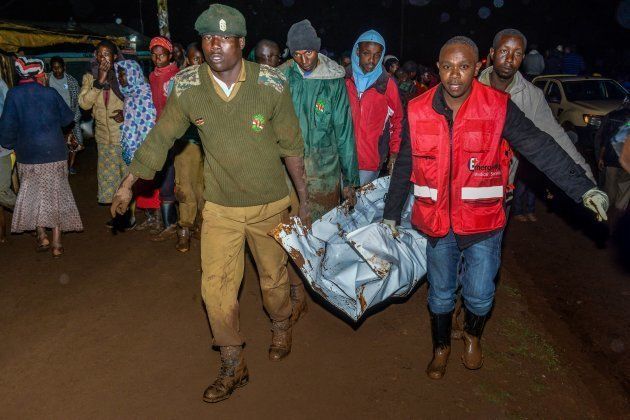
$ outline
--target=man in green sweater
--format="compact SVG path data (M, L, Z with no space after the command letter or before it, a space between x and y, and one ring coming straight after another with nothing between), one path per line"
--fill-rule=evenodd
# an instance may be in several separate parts
M217 379L204 392L204 402L217 402L228 398L235 389L247 384L249 376L243 355L244 338L240 331L238 295L244 268L244 245L247 240L258 268L264 306L272 319L272 341L269 351L269 360L276 361L288 356L291 349L291 307L286 266L287 255L268 233L280 223L286 215L289 204L289 193L281 157L289 171L300 199L299 215L306 224L311 224L303 159L304 145L286 81L282 73L272 68L243 60L242 55L246 34L245 19L237 9L214 3L198 17L195 26L202 38L202 48L207 63L182 70L175 78L173 89L160 119L136 154L112 204L112 212L124 213L131 199L131 188L136 178L151 179L162 166L173 143L184 134L191 122L197 126L204 151L204 195L205 201L201 242L202 278L202 292L216 346L220 347L222 362Z
M334 61L319 53L321 41L311 23L306 19L292 25L288 32L287 43L293 58L279 67L288 79L295 110L298 117L305 145L304 156L310 205L313 219L318 219L340 203L342 190L343 197L353 204L355 196L354 188L360 186L356 150L350 106L345 84L345 69ZM289 275L293 308L292 318L295 323L306 309L306 295L302 281L293 266L289 264Z

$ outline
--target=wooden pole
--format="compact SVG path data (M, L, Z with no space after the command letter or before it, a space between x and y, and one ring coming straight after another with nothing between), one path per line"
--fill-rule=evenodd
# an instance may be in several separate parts
M138 0L139 16L140 29L140 33L143 35L145 35L144 30L143 15L142 8L142 0Z
M168 13L167 0L157 0L158 12L158 19L159 29L160 35L165 37L170 38L170 34L168 18Z

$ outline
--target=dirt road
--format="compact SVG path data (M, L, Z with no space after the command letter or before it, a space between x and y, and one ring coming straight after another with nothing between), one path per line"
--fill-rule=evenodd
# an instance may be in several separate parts
M425 284L408 301L391 305L354 328L311 300L309 314L295 327L293 352L287 360L276 364L266 360L271 327L263 310L255 268L248 261L241 297L241 326L247 337L246 354L252 381L226 401L215 405L202 403L202 391L214 379L219 363L218 353L211 349L210 333L200 296L199 242L187 255L175 252L172 243L152 243L144 233L130 232L114 236L104 227L108 209L95 205L95 151L90 147L80 158L80 174L70 178L85 225L85 232L65 236L66 255L56 262L47 254L36 254L34 237L14 234L6 244L0 244L0 406L0 418L367 418L620 418L627 415L629 407L623 381L627 384L628 348L627 273L617 270L607 249L596 249L591 239L553 215L543 214L540 224L515 226L508 233L496 306L484 338L485 366L477 372L467 371L460 362L462 345L456 342L446 377L437 383L426 378L424 371L431 350ZM553 294L554 285L569 292ZM589 319L586 331L578 325ZM555 301L561 295L568 303ZM577 273L584 279L575 283Z

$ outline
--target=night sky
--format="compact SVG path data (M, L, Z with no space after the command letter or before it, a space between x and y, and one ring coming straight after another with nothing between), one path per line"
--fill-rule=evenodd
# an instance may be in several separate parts
M428 65L434 63L441 44L453 35L468 35L478 43L482 55L487 52L495 32L509 26L523 31L530 41L538 43L542 51L557 44L577 44L594 69L627 66L630 61L629 39L630 29L630 0L577 1L573 0L407 0L404 9L404 58L411 58ZM284 44L289 25L307 17L318 30L323 41L323 47L339 52L351 49L355 38L364 30L375 29L382 33L388 43L388 51L399 56L401 39L401 0L368 0L360 1L338 0L227 0L223 2L241 10L246 16L248 28L248 49L260 38L267 37ZM67 21L71 14L77 22L113 22L117 16L128 26L141 30L140 17L142 15L145 35L157 35L156 0L115 0L107 1L85 0L9 1L0 7L0 16L6 19L38 21ZM208 0L170 0L169 13L172 38L185 44L196 39L193 27L196 18L209 4Z

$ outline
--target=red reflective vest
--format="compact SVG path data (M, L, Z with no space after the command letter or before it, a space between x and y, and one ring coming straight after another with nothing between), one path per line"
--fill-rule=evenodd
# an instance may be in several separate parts
M511 151L507 142L501 136L505 121L509 95L486 86L474 80L471 94L462 105L450 131L446 118L433 109L432 103L439 85L409 103L408 112L413 164L411 180L414 185L415 200L412 213L412 224L426 235L443 238L451 228L458 236L487 232L503 227L506 222L504 201L508 188L508 180Z

